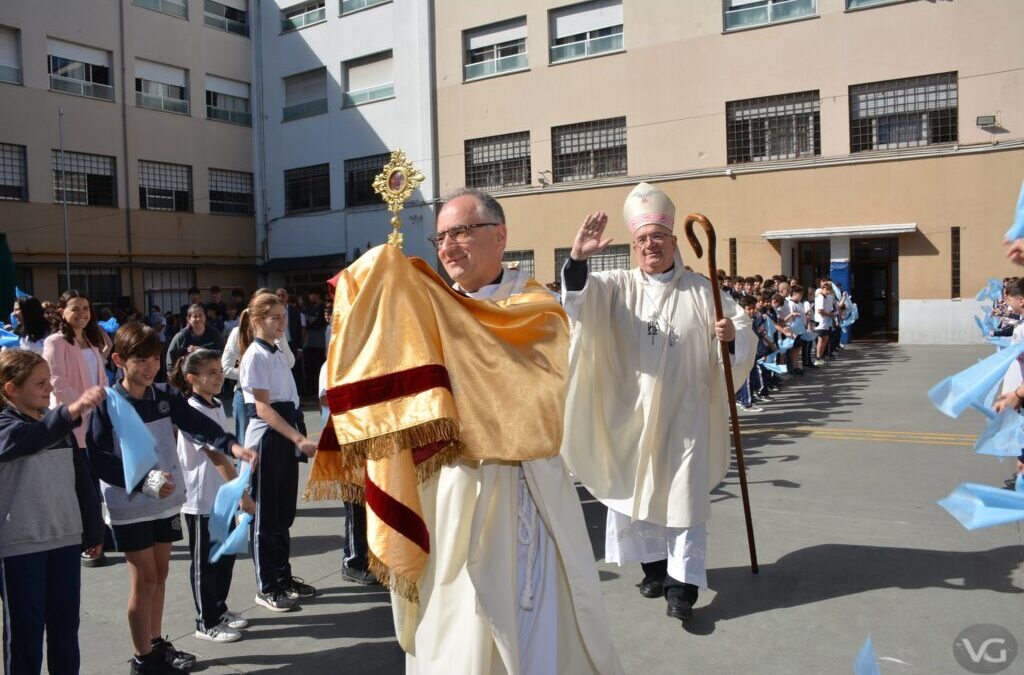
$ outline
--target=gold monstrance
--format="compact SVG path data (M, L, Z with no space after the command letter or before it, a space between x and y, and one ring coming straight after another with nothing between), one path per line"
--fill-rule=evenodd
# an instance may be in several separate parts
M373 184L374 191L381 195L382 199L387 205L392 214L391 221L392 231L388 237L388 242L401 250L403 245L403 236L399 229L402 224L398 214L415 189L424 181L424 175L409 162L402 150L391 151L389 162L375 178Z

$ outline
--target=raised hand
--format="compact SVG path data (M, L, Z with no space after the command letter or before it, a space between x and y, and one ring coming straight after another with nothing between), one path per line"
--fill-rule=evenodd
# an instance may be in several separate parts
M98 406L106 396L104 388L100 386L93 386L88 389L75 401L68 406L68 411L70 416L73 420L77 419L83 414L92 410Z
M608 220L607 214L603 212L597 212L586 216L575 238L570 255L573 260L582 261L587 259L591 256L600 253L612 243L612 238L602 239Z

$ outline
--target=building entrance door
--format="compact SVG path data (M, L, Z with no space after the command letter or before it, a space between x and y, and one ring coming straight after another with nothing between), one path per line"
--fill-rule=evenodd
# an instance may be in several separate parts
M858 239L851 241L851 262L850 293L859 310L859 319L853 326L854 338L893 341L898 339L898 238L882 238L878 239Z
M797 246L798 252L798 267L795 272L802 286L806 289L805 298L813 302L813 291L817 286L818 279L828 275L830 266L830 256L831 248L830 241L826 239L818 241L799 241Z

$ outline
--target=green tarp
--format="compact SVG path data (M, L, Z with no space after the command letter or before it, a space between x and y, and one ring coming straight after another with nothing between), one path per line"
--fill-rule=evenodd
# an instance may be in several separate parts
M13 259L7 241L6 234L0 233L0 318L0 324L6 323L15 299L15 275Z

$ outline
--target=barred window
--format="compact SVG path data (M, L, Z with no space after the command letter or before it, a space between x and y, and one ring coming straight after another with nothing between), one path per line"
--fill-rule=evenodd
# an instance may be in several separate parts
M519 132L465 141L465 184L470 187L481 188L495 188L531 185L530 131Z
M727 160L728 164L756 161L787 159L820 155L820 100L818 90L798 93L726 102L727 146Z
M189 302L188 289L197 286L196 269L189 267L158 267L158 268L143 268L143 286L145 290L146 304L146 313L149 314L149 307L157 305L163 313L170 312L177 312L179 308Z
M626 134L626 117L620 117L556 127L552 128L553 166L553 182L563 182L585 180L599 177L627 175Z
M0 143L0 200L28 201L27 185L26 146Z
M285 214L293 214L330 210L330 189L329 164L324 164L287 170L284 172L285 184Z
M630 244L609 245L603 252L592 256L588 259L588 268L590 272L606 271L620 269L629 269L631 265ZM572 248L556 248L555 253L555 268L556 276L560 276L562 268L569 257Z
M956 299L961 297L961 232L959 226L953 226L951 230L951 298Z
M139 160L139 192L140 208L148 210L181 211L192 211L192 170L190 166Z
M253 203L253 173L210 168L209 173L209 207L210 213L235 215L250 215L254 212Z
M98 267L76 265L71 268L70 285L66 272L63 266L58 272L58 293L62 294L70 289L77 289L89 297L91 305L95 308L116 305L121 295L121 270L116 267Z
M374 205L382 204L380 196L376 194L372 186L374 180L376 176L390 160L390 155L386 153L345 160L344 166L345 176L345 203L346 207Z
M533 250L514 250L510 251L505 251L502 258L502 262L506 264L511 269L517 269L525 271L531 278L535 278L535 259ZM560 269L555 271L560 275Z
M67 203L72 204L106 206L117 206L116 189L116 162L115 157L64 151L64 165L62 177L61 154L59 150L53 149L51 153L53 196L55 203L63 203L64 195L62 188L66 189Z
M958 141L958 84L956 72L938 74L850 86L850 136L851 152L902 148L954 142Z

